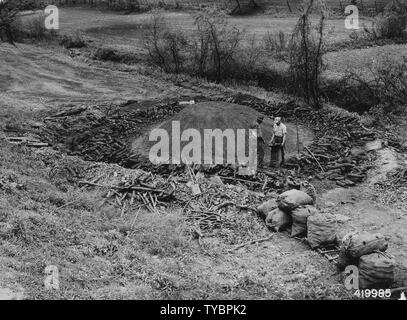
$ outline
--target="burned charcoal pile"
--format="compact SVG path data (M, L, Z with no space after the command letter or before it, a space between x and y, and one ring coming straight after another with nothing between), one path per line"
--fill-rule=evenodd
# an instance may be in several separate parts
M127 168L140 169L168 176L184 170L182 166L167 165L155 166L148 161L141 154L131 152L130 139L141 136L151 125L155 125L169 118L180 111L188 104L211 99L200 96L198 97L183 97L182 100L130 102L118 106L112 105L105 105L94 107L76 107L66 108L61 112L49 115L44 119L46 127L38 129L38 134L43 142L89 161L100 161L119 164ZM286 162L285 167L289 169L292 176L312 175L319 179L328 178L344 188L366 180L366 174L374 157L371 151L381 148L385 138L375 130L363 126L355 115L334 110L316 110L293 101L282 104L274 104L249 95L238 94L233 96L213 96L212 100L228 102L248 106L270 117L280 116L287 121L298 122L313 130L315 136L312 143ZM255 178L240 177L236 175L236 170L227 166L219 165L199 169L206 174L216 174L230 178L229 183L252 181L252 189L263 190L267 187L281 188L287 176L277 178L273 172L260 172Z

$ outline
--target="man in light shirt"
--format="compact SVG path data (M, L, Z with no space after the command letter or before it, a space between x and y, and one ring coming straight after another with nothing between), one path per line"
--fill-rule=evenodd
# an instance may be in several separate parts
M277 116L274 120L273 133L270 142L270 146L280 145L281 155L282 159L281 164L284 164L285 160L285 145L287 130L286 126L282 123L281 122L281 118Z

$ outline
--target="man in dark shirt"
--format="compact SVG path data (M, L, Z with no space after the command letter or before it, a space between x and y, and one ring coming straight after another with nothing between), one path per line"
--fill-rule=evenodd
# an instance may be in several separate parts
M263 167L264 165L264 155L265 142L262 131L261 126L264 120L264 116L261 115L257 117L257 118L252 125L252 128L257 129L257 151L258 167Z

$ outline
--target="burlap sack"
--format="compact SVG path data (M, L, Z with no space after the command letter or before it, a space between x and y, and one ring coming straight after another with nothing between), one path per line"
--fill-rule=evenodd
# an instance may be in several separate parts
M355 266L359 264L359 259L357 258L353 258L347 255L345 248L341 247L338 258L337 263L337 267L339 271L343 271L348 265L355 265Z
M395 261L393 257L386 253L381 252L377 253L372 253L367 255L361 256L359 264L359 286L361 289L372 288L389 288L393 284L394 280Z
M299 190L293 189L280 194L277 198L277 203L279 208L287 212L290 212L295 209L301 206L309 205L313 205L313 201L311 197L305 193Z
M357 232L346 235L342 243L348 255L354 258L359 258L364 255L372 253L375 251L386 251L388 247L388 243L384 235L377 233L373 234L366 232Z
M407 265L404 265L400 263L397 263L395 267L395 282L398 287L407 287Z
M297 208L291 212L291 215L293 222L291 233L292 238L293 237L297 236L306 235L307 231L307 220L310 216L318 213L318 210L314 207L310 205L305 205L307 206L302 206Z
M267 201L260 205L257 209L257 213L262 219L266 219L268 213L272 211L278 207L275 199L273 199L268 201Z
M313 250L323 245L333 244L336 239L337 223L335 218L331 215L325 214L316 214L308 217L307 222L307 237L308 243Z
M266 225L271 228L278 232L288 227L292 224L292 219L290 215L283 211L277 208L269 213L267 216L266 221Z

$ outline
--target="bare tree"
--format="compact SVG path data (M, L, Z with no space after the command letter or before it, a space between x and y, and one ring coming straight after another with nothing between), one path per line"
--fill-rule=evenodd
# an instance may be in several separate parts
M324 0L306 0L303 4L304 6L303 11L294 29L289 46L289 59L290 73L293 83L297 88L305 97L308 102L312 102L315 108L321 107L320 102L320 96L321 76L324 66L323 60L324 48L324 38L325 14L326 6ZM320 20L315 31L311 24L311 14L315 11L320 14Z

